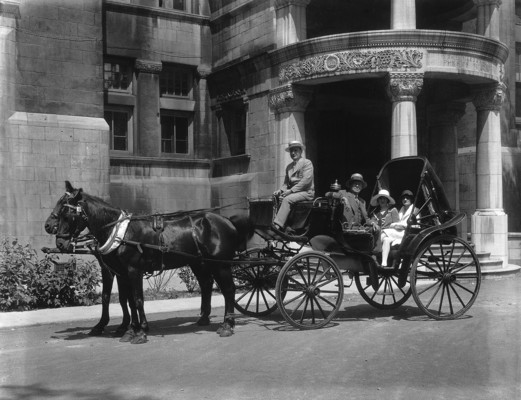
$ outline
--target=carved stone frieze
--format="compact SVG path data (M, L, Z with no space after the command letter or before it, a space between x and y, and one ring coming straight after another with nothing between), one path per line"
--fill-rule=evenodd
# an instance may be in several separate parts
M423 74L415 73L392 73L388 75L387 90L389 96L393 102L406 101L415 101L423 86Z
M292 84L288 84L271 90L269 96L269 104L271 109L276 113L300 111L304 111L311 100L312 94L312 90L296 87Z
M219 104L228 102L240 99L245 97L246 95L246 90L242 89L234 89L230 91L225 93L218 94L216 97L216 102Z
M422 63L423 53L419 50L392 50L370 51L348 51L315 56L282 67L279 73L279 82L282 84L317 77L335 75L339 75L345 73L356 72L396 70L404 71L414 70L422 68Z
M157 61L139 59L135 59L135 69L141 72L156 74L160 73L162 70L162 63Z
M473 101L476 110L481 111L485 110L498 111L499 112L506 97L506 85L501 82L499 83L490 85L482 86L475 90L475 95Z

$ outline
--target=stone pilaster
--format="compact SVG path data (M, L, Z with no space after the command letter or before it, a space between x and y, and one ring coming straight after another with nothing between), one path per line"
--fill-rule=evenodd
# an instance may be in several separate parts
M156 61L137 59L135 62L135 68L138 72L137 77L137 90L136 109L138 124L137 139L138 147L137 151L140 156L157 157L161 156L161 134L159 114L160 110L159 81L159 74L162 69L162 63Z
M196 93L194 93L194 98L196 101L197 112L194 113L194 156L197 158L211 158L211 146L212 142L211 135L211 118L209 118L210 112L207 84L207 79L211 72L211 67L203 65L197 67L196 79L197 77Z
M416 29L416 9L415 5L416 0L391 0L391 29L395 30L402 29Z
M505 96L506 86L502 83L488 85L477 88L474 101L477 112L476 177L476 197L477 208L472 217L472 239L478 250L487 251L496 257L502 259L505 264L508 260L508 218L503 209L502 165L500 112Z
M499 12L499 8L502 4L502 0L473 0L477 7L478 15L477 20L476 33L493 39L499 40L500 27Z
M278 48L306 39L307 37L306 8L310 1L311 0L276 0L276 43Z
M403 156L408 156L417 155L417 137L416 102L417 98L423 86L423 74L411 73L392 73L388 75L387 86L387 91L392 103L392 118L391 141L391 158L395 158Z
M305 111L312 97L312 90L290 84L271 90L269 97L270 108L276 113L276 148L273 153L277 155L276 164L276 187L280 187L284 179L286 164L289 162L286 156L285 148L288 142L294 140L299 140L305 145L306 140L305 125Z

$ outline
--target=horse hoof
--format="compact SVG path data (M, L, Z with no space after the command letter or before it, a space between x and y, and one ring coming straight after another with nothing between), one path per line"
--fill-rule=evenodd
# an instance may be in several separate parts
M131 329L130 329L126 331L120 339L119 342L130 342L134 339L136 335L134 331Z
M131 344L143 344L147 342L147 336L144 334L140 335L136 335L131 341Z
M210 325L210 320L208 316L201 316L197 322L197 325L200 326L206 326Z
M95 327L91 329L91 331L87 334L90 336L100 336L102 335L104 330L103 328Z

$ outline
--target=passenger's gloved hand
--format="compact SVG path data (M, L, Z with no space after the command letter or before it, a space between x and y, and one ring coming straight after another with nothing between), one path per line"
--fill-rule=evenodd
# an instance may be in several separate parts
M275 191L274 190L273 195L277 197L281 195L284 192L282 191L284 190L280 189Z

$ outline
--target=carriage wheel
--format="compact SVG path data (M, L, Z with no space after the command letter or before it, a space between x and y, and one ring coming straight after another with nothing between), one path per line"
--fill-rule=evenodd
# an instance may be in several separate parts
M475 253L468 243L457 237L450 235L441 235L428 240L419 250L413 262L410 274L410 278L413 296L420 309L429 316L437 320L454 319L464 314L473 304L478 294L481 280L481 273L479 261Z
M357 289L366 302L372 306L379 309L393 309L399 307L408 300L411 295L411 290L409 278L403 287L398 286L398 277L397 272L390 270L378 270L378 289L375 291L370 281L370 277L366 276L355 275L355 281Z
M264 249L254 248L247 251L240 256L241 263L232 267L232 274L236 288L235 307L238 311L245 315L256 317L261 316L265 316L273 312L277 307L275 291L275 287L278 275L281 268L280 265L273 262L257 263L269 256ZM245 263L249 259L255 262L251 264Z
M296 254L285 264L280 272L276 285L277 304L285 320L294 327L301 329L313 329L320 328L326 325L335 317L342 303L344 288L343 278L339 269L333 260L322 253L311 251Z

